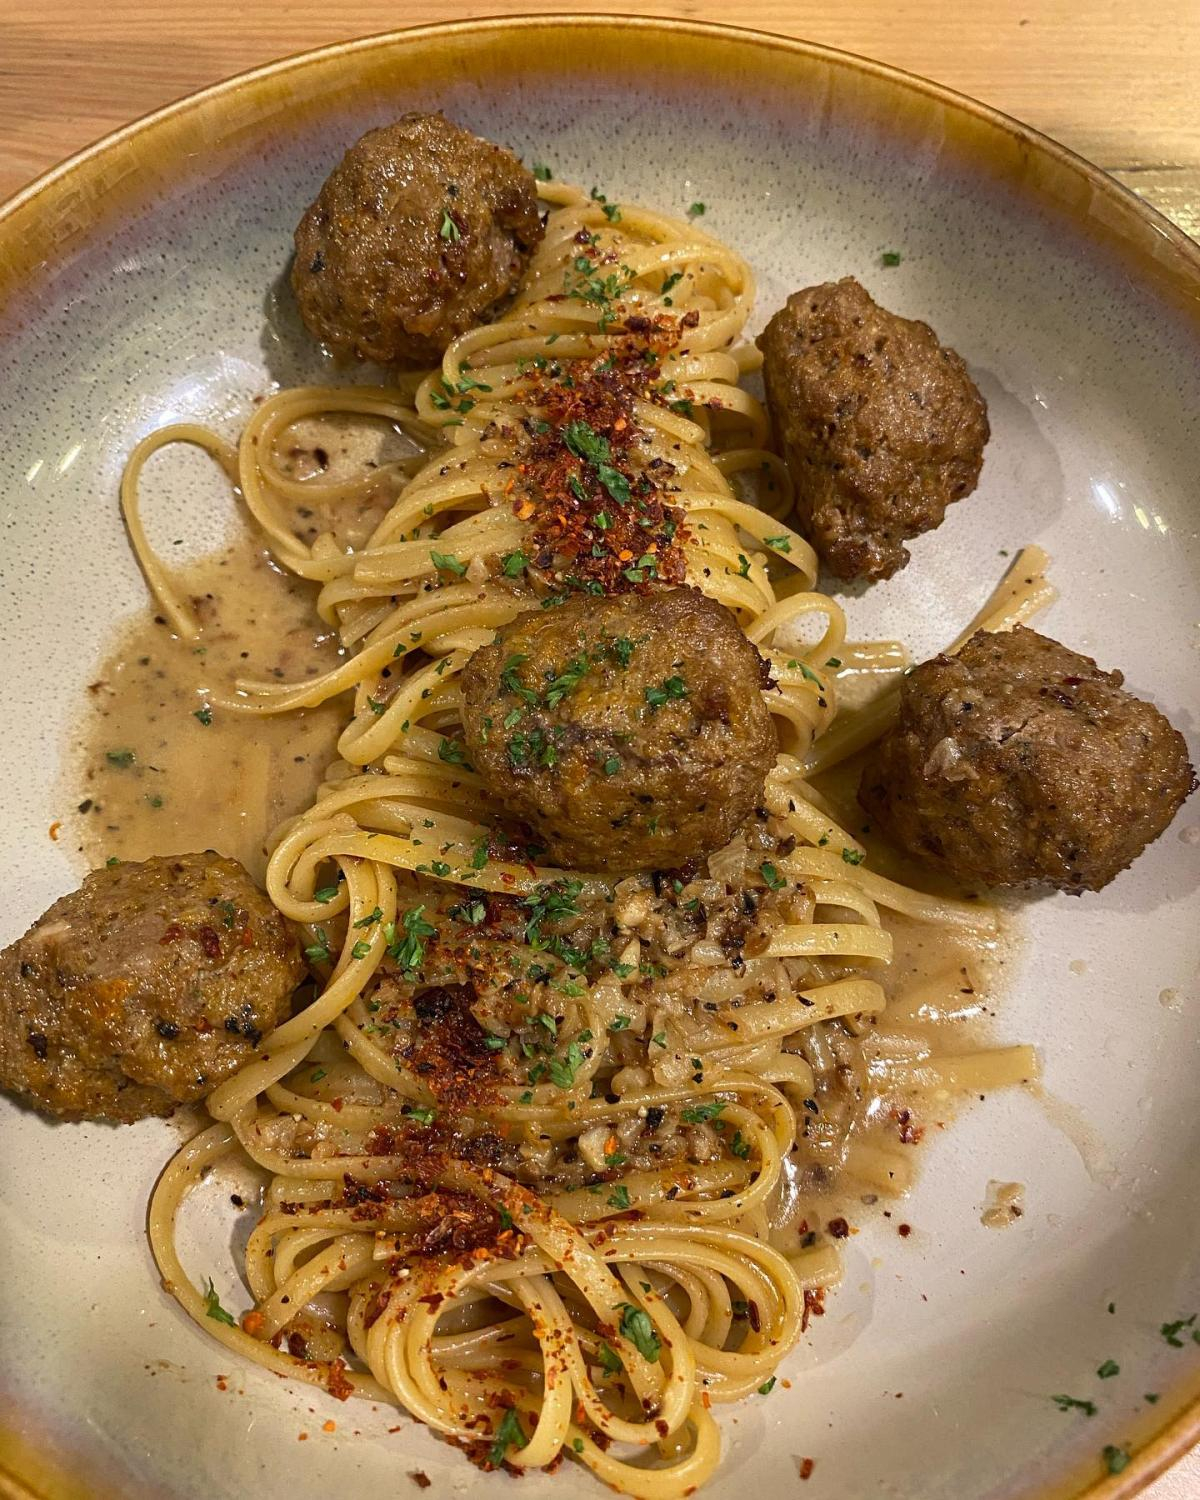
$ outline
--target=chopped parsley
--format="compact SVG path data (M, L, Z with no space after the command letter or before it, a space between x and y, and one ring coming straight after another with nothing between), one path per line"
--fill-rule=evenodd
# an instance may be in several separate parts
M597 478L612 499L623 505L629 502L631 495L629 481L611 462L611 449L607 438L596 432L585 420L575 420L566 424L562 431L563 441L570 452L593 469Z
M206 1316L231 1327L237 1327L237 1321L221 1304L213 1283L210 1277L206 1284L204 1292L204 1305Z
M314 891L313 899L318 902L323 904L327 904L335 898L338 892L338 886L335 884L320 888Z
M841 856L844 862L850 865L855 866L861 865L865 859L865 854L861 851L843 847L841 851Z
M1076 1398L1063 1394L1057 1394L1051 1398L1059 1410L1063 1412L1074 1410L1080 1410L1090 1417L1095 1415L1097 1411L1095 1403L1089 1400Z
M739 552L738 556L739 566L737 572L737 576L748 579L750 570L750 563L748 558L743 554Z
M466 566L454 555L440 552L435 549L431 549L430 558L435 568L441 571L447 571L457 576L463 576L466 572Z
M531 168L532 173L535 179L540 182L546 182L551 180L552 176L552 172L550 167L543 163L534 163Z
M760 873L771 891L778 891L786 885L786 878L780 875L775 865L769 861L764 861L760 867Z
M1127 1466L1131 1460L1131 1456L1127 1448L1109 1444L1102 1449L1102 1457L1108 1472L1113 1475L1121 1473Z
M607 1205L621 1211L630 1209L630 1200L627 1187L623 1184L617 1184L607 1199Z
M371 926L378 922L382 919L382 911L380 907L376 906L372 911L363 917L356 921L353 925L355 929L363 929Z
M134 750L129 749L106 751L106 759L112 765L123 768L132 765L136 759Z
M460 229L448 210L445 208L439 232L439 236L444 240L451 242L459 242L462 237Z
M615 757L607 757L603 763L602 768L603 772L606 777L610 777L618 773L621 768L621 762L619 758Z
M495 1430L495 1436L488 1453L488 1461L493 1467L500 1468L510 1447L523 1448L527 1442L514 1408L509 1407Z
M730 1146L731 1153L740 1159L745 1159L749 1157L751 1148L750 1143L743 1139L740 1130L736 1131Z
M206 727L212 724L212 708L206 705L200 709L193 712L193 717L197 719L200 724Z
M660 289L660 294L664 296L672 290L683 278L683 271L676 271L666 277Z
M695 201L687 208L687 217L692 218L699 217L704 215L706 211L706 206L704 202L700 201Z
M548 1070L551 1081L560 1089L569 1089L574 1086L577 1073L585 1059L579 1042L573 1040L569 1045L564 1058L555 1058L550 1060Z
M726 1107L725 1101L715 1100L710 1100L697 1105L688 1107L682 1110L681 1119L686 1123L704 1123L717 1117ZM693 1060L694 1066L698 1066L697 1060Z
M530 559L522 550L516 550L503 556L501 560L501 567L503 576L514 579L519 578L528 565Z
M316 927L315 934L317 941L305 948L305 954L311 961L319 963L328 961L330 957L329 939L325 929L321 927Z
M688 690L685 680L680 676L673 676L663 680L657 687L649 687L645 689L645 700L651 709L656 709L669 702L681 700L687 696Z
M450 764L461 766L465 769L472 769L466 760L464 748L459 741L442 737L439 742L438 749L438 759Z
M629 1027L631 1023L631 1018L626 1015L616 1015L609 1023L608 1029L614 1031L621 1031Z
M772 549L785 554L790 553L791 549L790 544L790 539L785 535L767 537L763 538L764 544Z
M881 262L884 267L894 267L900 265L902 258L900 252L894 251L884 251L881 256Z
M402 936L397 932L396 923L390 923L383 929L388 953L407 975L414 974L420 969L425 957L425 939L436 936L437 929L423 918L425 908L424 903L406 912L401 920Z
M601 1342L597 1350L597 1358L602 1368L609 1374L616 1374L623 1370L623 1363L615 1351L605 1342Z
M772 1390L776 1383L776 1376L771 1376L766 1382L757 1388L758 1394L763 1395L768 1395Z
M1167 1343L1174 1348L1184 1347L1184 1340L1179 1336L1186 1330L1190 1330L1190 1335L1194 1342L1200 1343L1200 1333L1194 1327L1197 1320L1197 1313L1189 1317L1160 1325L1160 1333Z
M1103 1379L1108 1379L1117 1376L1120 1372L1120 1365L1111 1359L1106 1359L1096 1371L1098 1378Z
M370 949L370 943L366 940L359 940L353 946L351 950L351 954L354 959L359 960L363 959L368 956Z
M629 1303L617 1304L623 1313L620 1322L620 1332L632 1342L644 1359L650 1362L658 1361L661 1350L661 1344L649 1315L644 1310Z
M402 1111L402 1115L426 1127L430 1126L436 1118L436 1110L432 1108L418 1105L408 1105Z

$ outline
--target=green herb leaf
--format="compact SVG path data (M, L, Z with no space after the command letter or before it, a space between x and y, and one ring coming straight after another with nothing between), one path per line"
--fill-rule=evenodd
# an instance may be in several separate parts
M760 867L760 873L771 891L777 891L786 885L786 878L780 875L775 865L769 861L764 861Z
M621 1211L630 1209L630 1200L627 1187L623 1184L616 1184L607 1200L607 1205Z
M445 554L431 548L430 558L435 568L441 571L447 571L457 576L464 576L467 567L453 554Z
M318 902L326 904L333 900L338 893L339 886L335 884L320 888L314 891L313 899Z
M370 943L366 940L360 940L353 945L351 952L351 956L358 961L368 956L370 949Z
M198 720L200 724L206 727L210 726L212 722L212 711L209 706L205 706L200 709L193 712L193 716Z
M682 1109L680 1119L686 1123L703 1123L711 1120L719 1116L726 1106L725 1101L715 1100L708 1100L700 1104ZM694 1065L698 1065L694 1059Z
M123 768L132 765L136 759L135 752L130 749L119 750L106 752L106 760L112 765Z
M901 263L902 257L900 253L895 251L884 251L881 256L881 263L886 267L893 267L897 266Z
M1058 1394L1051 1398L1060 1411L1080 1410L1090 1417L1095 1415L1098 1408L1092 1401L1073 1397L1065 1394Z
M501 560L503 576L514 579L520 577L528 565L530 559L523 551L517 550L504 555Z
M206 1315L211 1318L230 1327L238 1327L237 1320L222 1307L211 1277L205 1285L204 1294L204 1306Z
M787 554L791 552L790 540L787 535L781 535L779 536L767 537L763 538L765 545L781 553Z
M510 1447L523 1448L527 1441L517 1417L515 1409L509 1407L495 1430L494 1440L489 1450L488 1461L493 1467L498 1468L503 1464L505 1455Z
M622 1313L619 1327L622 1334L632 1342L644 1359L650 1362L658 1361L661 1350L661 1344L649 1315L644 1310L629 1303L617 1304Z
M692 218L699 217L704 215L706 211L706 205L700 201L695 201L687 208L687 217Z
M461 240L462 236L457 224L450 214L449 210L445 208L439 232L440 237L444 240L451 242L457 242Z
M617 1015L609 1023L608 1029L612 1031L621 1031L628 1028L631 1023L631 1018L626 1015Z
M1126 1448L1113 1445L1105 1445L1102 1451L1102 1457L1108 1472L1113 1475L1121 1473L1127 1466L1131 1460L1131 1456Z
M844 862L850 865L855 866L861 865L865 859L865 853L861 851L843 847L841 852L841 856Z
M365 929L379 922L382 918L382 911L377 905L372 911L360 919L356 921L353 925L355 929Z
M771 1376L766 1382L757 1388L758 1394L763 1395L768 1395L772 1390L776 1383L776 1376Z
M402 1115L426 1127L430 1126L436 1118L436 1109L415 1105L408 1105L402 1111Z
M438 758L444 762L464 767L466 769L472 769L466 760L464 748L457 740L450 740L442 737L438 746Z
M328 961L330 957L329 939L325 930L321 927L317 927L315 931L317 942L305 948L305 954L311 961L319 963Z
M537 181L543 182L550 181L552 177L552 172L550 167L543 163L534 163L531 168L532 174Z
M1117 1376L1120 1372L1120 1365L1111 1359L1106 1359L1096 1371L1097 1376L1101 1379L1107 1379Z
M624 1369L623 1363L619 1356L606 1342L602 1342L597 1349L597 1358L602 1368L609 1374L618 1374Z

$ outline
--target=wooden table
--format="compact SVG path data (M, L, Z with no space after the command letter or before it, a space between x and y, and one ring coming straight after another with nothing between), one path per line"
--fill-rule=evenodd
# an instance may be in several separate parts
M129 120L208 83L291 52L395 27L454 18L582 9L705 18L744 24L840 47L922 74L989 103L1035 126L1097 163L1200 240L1200 0L1166 0L1140 6L1128 0L839 0L759 0L755 5L718 0L680 0L676 3L598 0L577 8L552 0L460 4L450 0L281 0L258 6L242 0L73 0L69 7L46 0L0 0L0 199L63 157ZM1200 1493L1200 1450L1147 1492L1147 1500L1194 1500Z

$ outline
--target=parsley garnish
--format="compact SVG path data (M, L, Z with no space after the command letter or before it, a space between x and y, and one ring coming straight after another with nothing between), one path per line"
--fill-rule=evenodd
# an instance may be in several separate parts
M327 904L334 899L338 892L338 886L334 884L317 889L314 893L313 899L323 904Z
M621 1372L624 1368L621 1359L616 1353L606 1342L602 1342L597 1349L597 1358L602 1368L609 1374L615 1374Z
M356 921L353 925L355 929L363 929L371 926L380 921L382 917L382 911L380 907L376 906L372 911L360 919Z
M631 1023L631 1018L626 1015L617 1015L609 1023L608 1029L614 1031L620 1031L628 1028Z
M305 955L314 962L324 962L329 960L330 956L329 940L327 934L323 928L317 927L315 931L317 942L305 948Z
M659 686L646 688L644 696L647 703L652 709L656 709L671 701L677 701L686 697L688 692L685 680L679 676L673 676L663 680Z
M213 1283L210 1277L206 1284L204 1292L204 1308L207 1316L230 1327L238 1327L236 1319L222 1307Z
M509 1407L495 1431L494 1440L489 1450L488 1461L494 1467L498 1468L503 1464L506 1452L510 1447L523 1448L527 1441L517 1417L516 1409Z
M422 1125L427 1127L433 1123L436 1117L436 1112L433 1108L415 1105L408 1105L402 1111L402 1115Z
M405 912L401 924L405 936L401 939L394 923L388 924L383 931L388 945L388 953L407 974L413 974L422 966L425 954L425 939L436 936L437 929L422 917L425 908L424 904Z
M841 852L841 856L844 862L850 865L855 866L861 865L865 859L865 852L843 847Z
M1097 1369L1096 1373L1099 1379L1107 1379L1117 1376L1120 1372L1120 1367L1116 1362L1111 1359L1106 1359L1102 1365Z
M779 874L775 865L767 860L760 865L760 872L768 887L774 892L786 886L786 879Z
M744 1140L739 1131L736 1131L730 1146L731 1153L740 1159L745 1159L749 1157L751 1148L750 1143Z
M444 240L457 243L462 237L461 232L448 209L445 208L439 232L440 237Z
M550 1060L548 1070L551 1081L560 1089L571 1089L574 1085L577 1072L585 1060L582 1049L577 1041L572 1041L568 1046L565 1058L561 1059L555 1058Z
M704 1123L718 1116L726 1106L725 1101L711 1100L700 1104L686 1108L681 1111L681 1119L686 1123Z
M1066 1412L1075 1409L1083 1411L1089 1417L1094 1416L1098 1409L1093 1401L1076 1398L1063 1394L1058 1394L1051 1398L1060 1411Z
M763 1395L768 1395L772 1390L776 1383L776 1376L771 1376L766 1382L757 1388L758 1394Z
M887 267L893 267L897 266L901 263L902 257L900 253L895 251L884 251L881 256L881 264Z
M212 709L207 705L193 712L193 716L198 720L200 724L206 727L212 724Z
M597 478L611 497L620 504L628 504L631 492L628 479L611 464L611 449L607 438L597 433L585 420L575 420L566 424L562 431L563 441L570 452L593 468Z
M748 579L750 570L750 563L748 558L743 553L738 553L739 566L737 572L737 576Z
M683 271L675 271L666 277L660 289L660 294L664 296L672 290L683 278Z
M1125 1469L1131 1460L1131 1456L1126 1448L1113 1445L1106 1445L1102 1451L1102 1457L1110 1474L1119 1474Z
M467 567L453 554L447 554L431 549L430 554L431 561L436 569L450 572L457 576L464 576Z
M550 167L543 163L534 163L531 168L532 174L537 181L544 182L551 180L552 174Z
M687 217L692 218L699 217L704 215L706 211L706 205L700 201L696 201L691 204L687 211Z
M621 768L621 762L619 758L615 757L607 757L603 763L602 769L605 776L612 776L618 773Z
M353 946L351 950L351 955L355 960L360 960L368 956L370 949L370 943L366 940L359 940Z
M135 752L129 749L106 752L106 759L112 765L124 768L130 766L135 760Z
M607 1200L607 1205L621 1211L630 1209L630 1200L627 1187L623 1184L617 1184Z
M1194 1314L1187 1318L1160 1325L1160 1333L1167 1343L1173 1347L1179 1348L1184 1346L1184 1340L1178 1336L1186 1329L1192 1330L1191 1335L1193 1341L1200 1343L1200 1335L1193 1328L1198 1316Z
M661 1351L661 1345L649 1315L643 1310L629 1303L622 1303L617 1305L622 1311L620 1326L621 1333L632 1342L644 1359L650 1362L657 1362Z
M529 557L521 551L517 550L503 556L501 560L503 576L514 579L520 577L528 565Z
M785 534L780 536L766 537L763 539L765 545L781 553L786 554L791 552L790 540Z
M472 769L466 760L463 746L456 740L450 740L444 737L439 741L438 750L439 759L447 763L461 766L467 769Z

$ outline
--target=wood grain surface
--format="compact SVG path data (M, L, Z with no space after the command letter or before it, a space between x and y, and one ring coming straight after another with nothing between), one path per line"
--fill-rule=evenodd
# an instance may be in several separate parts
M1200 0L922 0L741 0L681 0L681 4L602 0L575 7L553 0L506 4L475 0L277 0L261 5L242 0L69 0L0 0L0 200L64 157L133 118L216 80L295 51L404 26L469 17L585 10L701 18L735 23L837 46L929 77L1014 115L1096 162L1200 240ZM1146 1492L1146 1500L1195 1500L1200 1494L1200 1456L1195 1453Z

